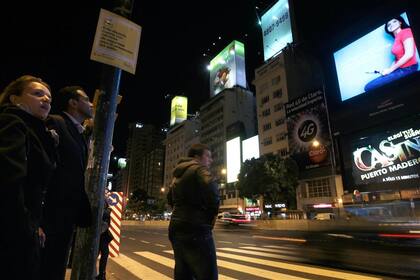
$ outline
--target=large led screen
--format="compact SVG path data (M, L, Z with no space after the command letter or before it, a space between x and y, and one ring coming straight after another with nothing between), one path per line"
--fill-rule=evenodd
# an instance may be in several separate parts
M360 185L376 183L388 183L395 184L404 181L419 180L420 168L420 126L418 122L411 122L413 123L386 129L382 132L376 133L371 133L367 132L361 137L352 140L352 175L355 184Z
M262 16L261 21L262 32L263 36L264 52L264 60L266 61L280 51L289 43L293 41L291 26L290 14L288 0L280 0Z
M382 25L355 41L334 53L334 59L340 94L343 101L367 92L377 90L419 70L418 64L419 56L407 13L404 13L385 20Z
M233 41L218 54L215 58L211 60L209 67L210 75L210 96L216 95L220 92L226 88L231 88L238 85L246 89L245 54L244 44L238 41Z

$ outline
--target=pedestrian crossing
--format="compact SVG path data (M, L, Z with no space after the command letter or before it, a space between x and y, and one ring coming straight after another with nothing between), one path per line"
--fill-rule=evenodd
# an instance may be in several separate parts
M270 245L261 247L251 246L240 246L236 248L228 247L223 247L217 248L217 254L220 280L231 280L264 279L287 280L326 279L330 280L337 279L351 280L355 279L360 280L375 280L386 279L381 277L337 269L320 267L293 262L303 260L295 256L294 247L284 246L276 246ZM162 251L137 251L132 253L122 254L118 257L109 260L125 269L137 277L132 280L140 279L147 280L163 279L161 280L173 279L173 270L175 263L173 257L173 251L161 248Z

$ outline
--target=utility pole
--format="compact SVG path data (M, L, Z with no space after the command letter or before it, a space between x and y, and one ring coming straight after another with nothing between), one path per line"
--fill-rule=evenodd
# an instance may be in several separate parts
M90 147L88 166L86 172L86 190L91 204L92 218L92 225L88 228L78 228L74 250L72 266L71 280L90 280L94 279L96 272L96 264L98 253L99 238L104 204L104 194L108 172L114 126L116 116L117 98L119 90L122 69L109 65L103 64L97 105L95 111L95 115L92 140ZM131 16L134 0L108 0L103 2L104 8L114 13L127 18Z

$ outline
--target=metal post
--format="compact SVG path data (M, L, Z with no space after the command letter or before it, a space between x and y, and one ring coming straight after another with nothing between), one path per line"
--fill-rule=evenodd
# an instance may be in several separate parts
M96 265L103 208L104 204L104 194L107 178L116 111L121 75L121 69L103 64L100 88L100 93L95 112L95 116L91 148L89 153L88 166L86 172L86 189L91 205L93 223L91 227L87 228L81 228L77 230L72 267L71 280L90 280L94 279L96 272ZM121 0L119 1L104 1L104 4L108 4L109 10L128 18L131 14L134 0Z

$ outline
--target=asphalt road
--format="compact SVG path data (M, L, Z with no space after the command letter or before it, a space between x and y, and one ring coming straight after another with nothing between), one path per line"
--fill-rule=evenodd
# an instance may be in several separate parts
M219 227L215 228L215 239L218 257L219 279L239 279L243 280L278 279L355 279L359 280L394 279L420 279L420 257L416 248L399 244L386 244L379 240L372 240L355 237L351 235L331 233L315 233L289 232L269 230L258 230L251 227ZM108 265L108 279L122 279L126 280L145 279L172 279L174 262L172 249L167 236L167 228L162 226L142 225L123 226L120 251L120 256L116 258L110 258Z

